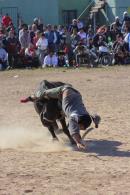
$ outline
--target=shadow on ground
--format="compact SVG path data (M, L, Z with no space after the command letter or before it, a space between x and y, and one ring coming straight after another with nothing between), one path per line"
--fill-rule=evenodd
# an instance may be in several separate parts
M98 157L99 156L104 156L119 157L130 157L130 150L126 151L119 150L118 147L122 145L122 143L118 141L102 140L93 140L89 141L85 141L87 142L87 153L96 153Z

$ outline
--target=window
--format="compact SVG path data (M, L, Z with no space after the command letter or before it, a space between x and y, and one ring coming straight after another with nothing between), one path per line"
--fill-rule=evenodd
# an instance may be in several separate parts
M77 10L63 10L62 13L63 18L63 22L66 26L67 25L72 23L72 20L77 18Z

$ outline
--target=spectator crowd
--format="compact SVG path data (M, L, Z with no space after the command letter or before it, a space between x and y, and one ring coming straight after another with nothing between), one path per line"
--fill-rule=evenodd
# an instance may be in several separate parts
M97 62L102 55L102 53L113 52L113 64L126 64L130 63L130 18L127 12L123 12L123 21L120 21L119 17L115 17L115 21L109 25L98 26L95 33L91 24L87 26L81 21L77 19L73 19L71 24L67 26L59 25L50 25L52 24L45 25L39 18L35 18L30 26L24 23L20 25L18 29L15 29L13 22L10 16L7 14L3 16L0 22L0 70L10 69L24 67L29 69L33 67L39 67L43 68L48 67L68 67L73 66L78 68L79 64L86 63L88 66L93 67L93 61Z

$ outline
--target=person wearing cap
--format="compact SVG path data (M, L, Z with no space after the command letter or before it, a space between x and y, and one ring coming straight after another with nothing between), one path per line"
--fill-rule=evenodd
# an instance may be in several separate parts
M29 97L24 100L24 102L38 100L42 100L43 98L50 99L58 99L61 103L62 109L68 120L68 128L71 135L75 141L79 149L84 149L87 147L86 146L82 139L80 134L80 130L84 130L90 126L93 120L96 128L98 128L99 123L101 119L99 115L91 116L85 107L83 103L82 97L79 91L78 91L72 87L73 86L69 84L65 84L65 85L51 89L46 90L42 91L41 90L37 91L34 95Z

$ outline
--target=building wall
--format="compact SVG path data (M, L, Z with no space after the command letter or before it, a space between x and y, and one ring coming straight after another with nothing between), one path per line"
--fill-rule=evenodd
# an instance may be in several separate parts
M63 23L62 11L65 10L77 10L77 17L81 14L88 5L92 0L58 0L59 8L59 23Z
M117 16L121 17L119 18L122 19L123 13L124 11L128 11L129 15L130 13L130 0L107 0L108 4L107 9L106 8L107 15L110 21L114 20L115 15L116 16Z
M48 23L52 23L53 24L58 23L58 1L56 0L22 0L4 0L0 1L0 10L1 8L10 7L18 7L18 11L22 17L24 21L28 23L28 24L31 23L34 17L41 17L46 24ZM6 10L10 12L9 9L6 9Z

